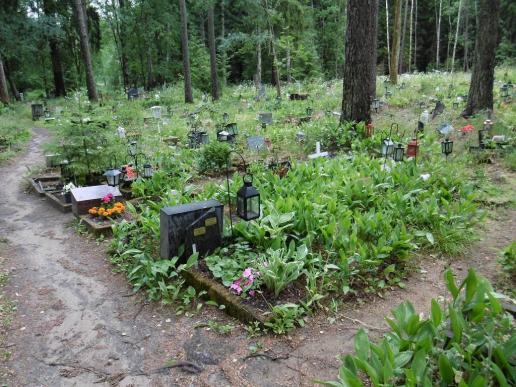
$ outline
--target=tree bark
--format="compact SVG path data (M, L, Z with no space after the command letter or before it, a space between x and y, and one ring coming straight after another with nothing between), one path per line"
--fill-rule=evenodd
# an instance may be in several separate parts
M212 4L208 10L208 39L210 55L211 84L211 90L212 100L215 101L219 99L220 92L219 89L218 68L217 63L217 56L215 36L214 19L214 8Z
M130 86L130 78L128 60L125 40L126 34L126 30L125 25L122 18L119 22L119 34L120 54L121 66L124 89L127 92ZM122 17L126 11L126 0L119 0L119 6Z
M406 33L406 28L408 9L408 0L404 0L406 1L403 4L403 24L401 36L401 45L399 57L398 70L399 75L405 71L404 60L405 62L405 55Z
M6 105L10 103L10 99L8 89L8 85L1 54L0 55L0 102L4 103Z
M410 15L410 20L409 35L410 33L409 42L409 49L408 66L408 70L409 74L411 72L412 54L412 49L413 23L413 16L414 4L414 0L411 0Z
M414 62L413 60L414 67L417 72L417 39L418 33L417 35L418 29L417 25L418 15L418 0L415 0L415 6L414 25L414 46L413 44L414 52Z
M483 109L493 109L493 89L494 79L495 57L496 50L499 42L498 30L499 26L500 0L478 0L477 27L477 33L474 54L474 60L473 69L468 97L468 102L466 108L462 114L464 117L470 116Z
M179 0L179 4L181 21L181 41L183 61L184 83L185 103L193 103L193 98L191 80L190 60L189 55L188 37L187 16L187 12L186 7L185 0Z
M226 49L222 47L221 57L222 69L221 73L222 75L222 82L223 86L226 86L227 82L227 60ZM221 0L220 6L221 8L221 40L223 41L225 38L225 0Z
M437 34L436 53L436 69L439 69L440 63L440 42L441 26L442 6L442 0L439 0L439 7L438 18L436 36Z
M390 32L389 25L389 11L388 0L385 0L386 12L386 30L387 50L388 64L389 72L391 67L390 56L391 55L390 48L390 37L389 30Z
M63 70L59 45L59 41L53 36L48 36L48 42L50 51L52 67L54 82L54 93L56 97L66 96L66 90ZM51 17L55 14L54 10L55 4L50 2L50 0L43 0L43 12L47 17Z
M391 56L390 80L393 85L397 85L398 73L398 62L400 47L401 21L401 7L402 3L401 0L395 0L394 5L394 21L392 41Z
M376 55L375 57L378 10L378 0L349 0L347 6L347 27L345 47L345 57L343 87L342 112L340 119L341 123L353 121L358 122L370 122L371 118L370 108L372 97L372 91L375 87Z
M80 38L81 49L86 75L86 84L88 92L88 97L90 101L96 102L98 98L94 77L91 55L91 51L88 32L86 15L84 11L84 6L82 0L74 0L75 10L78 26L78 30Z
M452 56L451 71L453 74L454 68L455 60L457 44L458 43L459 31L461 16L462 0L459 0L458 14L457 18L457 22L455 35L455 39L454 43Z
M256 91L257 95L259 95L260 87L261 89L262 77L262 57L261 42L259 41L258 40L256 49L257 61L255 79L255 83ZM259 37L261 33L257 32L257 36Z
M468 4L467 1L464 7L464 17L465 21L464 30L464 46L463 71L468 71L469 69L469 56L468 58L469 52L469 18L470 20L469 13Z

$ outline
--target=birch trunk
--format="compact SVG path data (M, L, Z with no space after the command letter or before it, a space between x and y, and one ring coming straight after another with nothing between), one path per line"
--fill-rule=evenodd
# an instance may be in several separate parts
M451 70L452 74L454 72L454 68L456 52L457 45L458 41L459 31L461 16L462 0L459 0L459 3L457 21L456 29L452 57Z

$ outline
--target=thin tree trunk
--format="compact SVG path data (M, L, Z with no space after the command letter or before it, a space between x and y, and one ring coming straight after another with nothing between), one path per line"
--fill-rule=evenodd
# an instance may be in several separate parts
M0 55L0 102L4 103L6 105L10 103L7 80L5 72L1 54Z
M215 38L214 21L214 8L212 4L208 10L208 39L210 55L211 84L211 90L212 100L215 101L219 99L219 93L220 95L219 87L216 46Z
M78 25L81 46L81 50L86 74L86 84L88 92L88 97L90 101L97 101L98 99L93 70L90 45L88 32L86 15L84 11L84 6L81 0L74 0L75 9Z
M12 93L16 101L21 101L21 97L16 85L16 84L12 76L11 75L7 75L7 77L9 84L10 84Z
M388 56L387 54L388 62L388 67L390 72L391 64L390 60L391 62L390 55L391 57L390 48L390 37L389 30L390 32L389 25L389 11L388 0L385 0L386 10L386 34L387 46L387 50Z
M457 18L457 22L455 35L455 39L454 43L452 56L451 71L453 74L454 68L455 60L457 44L458 43L459 31L461 16L462 0L459 0L458 14Z
M261 43L259 40L257 43L256 56L257 54L257 62L255 78L255 84L257 95L260 95L257 93L259 93L262 81L262 56ZM260 34L258 31L257 35L259 36Z
M442 0L439 0L439 7L438 18L436 35L437 35L436 59L436 69L439 69L440 65L440 40L441 26L442 6Z
M119 21L119 35L120 51L121 51L120 55L122 74L124 89L127 92L130 86L129 63L127 55L127 51L125 41L126 34L126 30L125 25L123 21ZM126 0L119 0L120 10L123 17L126 10Z
M447 43L446 62L446 67L447 71L449 71L450 61L450 53L452 38L452 25L451 16L452 15L448 14L448 22L449 26L448 31Z
M287 80L287 84L289 84L292 82L291 75L291 60L290 43L287 43L286 54L286 62Z
M181 21L181 41L183 60L184 83L185 103L193 103L192 87L191 82L191 76L190 63L188 41L187 14L185 0L179 0L180 13Z
M56 97L66 96L66 91L60 52L59 43L55 37L50 35L48 38L48 42L50 50L51 59L54 82L54 93ZM54 8L55 4L47 0L43 0L43 12L47 17L51 17L55 15ZM54 25L51 27L55 27Z
M413 45L414 51L414 58L413 65L414 63L414 68L417 72L417 35L418 29L417 25L418 15L418 0L415 0L415 7L414 26L414 47Z
M204 46L206 46L206 42L207 42L206 38L205 21L206 21L205 18L204 12L201 11L200 16L199 14L200 28L200 35L201 41Z
M474 54L474 60L473 69L468 97L468 102L466 108L461 115L465 116L470 116L483 109L493 109L493 89L494 79L495 57L496 50L499 42L498 36L500 5L500 0L478 0L477 27L477 33Z
M271 36L271 44L273 61L272 65L272 69L273 81L275 84L277 97L281 99L281 90L280 77L278 64L275 45L274 38L275 37Z
M405 55L406 33L406 28L408 9L408 0L404 0L406 1L403 4L403 11L404 15L403 20L403 24L401 38L401 45L399 59L398 69L398 73L403 73L406 67L405 66Z
M222 68L222 82L223 86L226 86L227 82L227 68L226 70L227 62L227 57L225 48L222 48L221 56ZM221 40L222 42L225 38L225 0L221 0L220 6L221 8Z
M469 20L470 18L468 4L467 1L464 7L464 17L465 21L464 32L464 48L463 71L468 71L469 69L469 57L468 59L469 51Z
M398 75L398 61L400 46L401 20L401 0L395 0L394 5L394 21L392 42L391 61L390 76L390 80L393 85L397 85Z
M340 122L370 122L371 118L370 108L372 97L371 92L375 86L375 79L374 75L376 64L375 56L378 13L378 0L349 0L347 6L347 27L345 47L345 55L343 87L342 112Z
M409 49L408 66L408 70L409 74L411 72L412 54L412 46L413 26L413 14L414 4L414 0L411 0L410 17L410 22L409 35L410 33L409 40Z

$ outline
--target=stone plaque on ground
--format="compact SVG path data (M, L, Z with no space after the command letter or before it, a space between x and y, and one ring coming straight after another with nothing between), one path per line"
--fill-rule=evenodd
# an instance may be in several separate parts
M110 193L114 196L115 200L122 200L122 196L118 187L113 187L106 185L100 185L96 186L82 187L71 189L72 201L72 211L75 216L88 214L88 210L93 207L99 206L103 197Z
M264 137L258 136L251 136L247 138L248 149L253 150L257 151L265 148L265 141Z
M266 125L272 124L273 121L271 112L261 112L263 113L259 113L259 117L258 118L260 122L261 123L268 124Z

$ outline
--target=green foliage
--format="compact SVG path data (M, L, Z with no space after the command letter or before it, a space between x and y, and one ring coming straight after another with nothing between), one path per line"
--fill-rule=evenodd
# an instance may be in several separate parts
M509 277L513 279L516 278L516 241L514 241L503 250L501 255L500 262L504 271L509 275Z
M304 326L305 322L302 317L305 312L303 308L296 304L290 303L277 305L272 307L272 317L269 321L265 322L265 326L277 334L285 334L294 329L296 325Z
M12 157L21 150L30 137L30 133L29 129L32 123L26 112L21 110L25 110L25 106L18 105L15 107L0 108L0 164Z
M200 153L198 162L199 166L199 170L201 173L212 174L217 174L222 172L226 169L229 157L230 152L230 148L228 144L224 142L213 141L203 146Z
M239 278L245 269L252 266L253 262L257 259L257 254L253 252L247 243L235 243L229 247L225 247L215 251L212 255L205 257L204 261L215 278L220 279L224 286L229 287L235 280Z
M386 319L391 329L378 344L372 343L364 330L360 330L355 337L355 355L346 355L339 370L338 381L321 383L330 386L365 386L364 379L373 386L446 386L457 385L461 386L510 385L516 382L516 336L514 336L514 322L511 315L503 311L500 303L487 280L479 276L471 269L462 283L458 288L451 272L446 271L445 280L453 300L446 308L441 306L433 299L430 317L426 319L417 314L410 302L405 302L392 311L393 317Z

